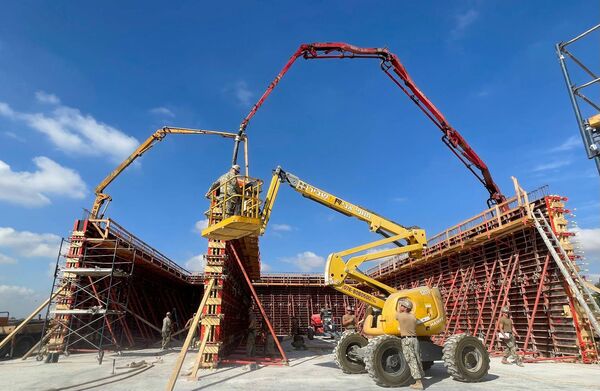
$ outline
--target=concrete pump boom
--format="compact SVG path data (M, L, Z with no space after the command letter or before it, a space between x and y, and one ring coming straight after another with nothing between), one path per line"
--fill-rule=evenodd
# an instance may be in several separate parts
M111 199L110 195L104 193L105 188L112 182L130 165L137 159L150 149L156 142L160 141L169 134L207 135L215 135L227 138L236 139L240 138L237 134L233 133L219 131L169 127L164 127L157 130L134 150L123 162L101 181L95 189L95 193L96 197L90 213L90 218L93 219L102 217ZM106 203L104 211L100 214L100 209ZM246 141L248 137L244 136L240 139ZM249 169L246 164L246 171Z
M380 60L382 70L423 112L443 133L442 140L459 159L476 177L484 186L489 194L488 205L499 204L505 201L506 197L501 193L500 189L494 181L487 166L457 130L450 125L442 113L416 85L396 55L392 53L386 48L363 48L340 42L302 44L285 65L244 119L240 125L238 136L234 145L233 158L233 165L237 160L239 144L245 134L249 122L279 82L299 57L306 59L351 58L371 58Z

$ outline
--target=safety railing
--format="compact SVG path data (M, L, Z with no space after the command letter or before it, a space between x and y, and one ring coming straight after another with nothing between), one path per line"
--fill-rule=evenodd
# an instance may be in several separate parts
M486 210L475 216L467 220L429 238L427 246L424 252L424 258L453 247L462 245L465 241L481 235L489 234L493 231L496 231L510 223L526 218L531 218L531 204L547 195L548 186L545 186L528 193L517 187L517 194L503 203ZM367 274L371 276L380 276L398 268L401 264L406 263L406 259L395 257L367 270Z
M263 181L259 179L246 176L233 176L220 183L206 195L210 200L210 207L206 214L211 222L233 216L240 216L252 218L260 218L261 201L260 197Z
M103 236L107 238L109 237L109 233L120 239L131 247L132 251L134 249L147 256L142 259L146 259L162 268L170 271L181 278L185 278L190 272L173 261L166 256L143 241L128 231L123 227L111 219L90 219L89 221L105 232Z

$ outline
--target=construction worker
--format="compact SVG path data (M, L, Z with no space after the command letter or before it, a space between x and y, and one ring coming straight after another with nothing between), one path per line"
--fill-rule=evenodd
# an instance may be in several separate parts
M263 351L264 356L267 357L272 358L275 354L274 339L267 325L266 321L264 322L263 323L263 331L264 339L265 343Z
M236 179L240 172L240 166L236 164L231 167L229 171L218 178L210 187L206 195L208 199L212 193L216 191L216 197L219 203L224 203L224 209L223 211L224 217L235 215L239 215L241 210L241 198L242 188L238 179Z
M299 321L297 317L293 316L291 319L291 330L292 340L293 340L291 344L295 349L296 350L306 350L306 345L305 347L304 339L300 334L300 326Z
M189 348L194 349L197 341L197 327L195 331L194 329L194 332ZM192 317L187 321L184 327L184 329L186 329L190 328L193 321L196 315L196 313L193 313Z
M171 313L167 312L165 317L163 321L161 332L162 338L162 350L166 350L168 347L169 343L171 339L172 329Z
M513 322L509 315L509 307L503 307L501 311L501 316L498 322L499 338L502 345L504 345L504 353L502 361L503 364L511 364L507 359L512 358L517 365L521 367L523 366L521 359L517 353L516 348L515 336L519 336L514 328Z
M356 321L355 316L352 312L352 307L348 306L347 305L345 314L342 317L342 326L347 330L356 330Z
M248 313L248 321L249 319L248 326L246 346L246 353L248 357L255 357L255 347L257 327L257 322L256 317L251 306Z
M417 321L415 316L411 312L413 305L411 301L407 299L402 299L398 301L396 318L398 322L403 354L412 376L415 380L414 384L410 385L410 388L422 390L424 387L422 381L424 374L421 361L419 341L416 336L416 329Z

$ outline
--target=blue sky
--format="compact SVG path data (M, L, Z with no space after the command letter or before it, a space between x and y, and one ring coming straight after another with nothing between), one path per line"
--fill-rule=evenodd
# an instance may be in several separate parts
M94 187L135 146L163 125L234 131L257 98L301 42L343 41L360 46L385 46L398 55L416 82L481 156L506 194L513 194L510 176L515 175L526 190L549 184L551 192L570 197L592 274L600 275L600 191L594 165L586 159L554 50L554 43L568 39L597 23L596 1L551 2L483 1L435 2L231 2L221 5L194 2L162 3L149 2L49 3L25 1L3 4L0 33L0 308L23 314L49 291L49 265L54 263L58 238L68 235L74 221L92 204ZM440 133L382 73L376 61L298 61L249 125L251 175L269 180L271 169L279 165L317 186L408 225L420 225L431 235L485 209L486 191L440 142ZM203 195L211 182L228 168L232 144L227 140L202 136L171 136L157 146L107 188L113 199L108 215L183 266L195 268L207 245L195 229L207 206ZM320 271L326 254L374 239L366 226L308 201L287 188L282 188L268 231L261 241L262 260L268 271ZM597 64L597 36L575 47L590 64Z

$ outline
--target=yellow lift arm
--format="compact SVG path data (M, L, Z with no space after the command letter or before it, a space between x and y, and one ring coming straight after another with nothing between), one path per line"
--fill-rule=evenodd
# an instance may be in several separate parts
M405 253L414 258L419 258L427 244L425 230L415 227L406 227L385 218L369 210L344 200L305 182L296 176L278 167L273 173L261 215L262 224L261 233L263 233L269 220L273 206L282 182L286 182L295 190L304 196L344 215L354 217L369 224L369 230L382 235L384 239L339 252L330 254L327 260L325 271L325 282L337 290L378 308L383 308L385 300L362 290L349 283L348 279L363 283L372 288L387 295L397 292L397 290L370 277L361 272L358 268L362 263ZM366 251L392 243L397 244L395 248L372 252ZM351 256L346 262L343 258Z
M164 127L157 130L141 144L137 147L135 151L128 157L114 170L96 187L95 192L96 197L90 213L90 218L93 219L102 217L111 199L109 195L104 193L105 188L112 182L130 165L139 157L149 150L156 142L160 141L169 134L207 135L215 135L227 138L235 139L240 137L235 133L225 132L219 131L169 127ZM247 148L245 148L246 154L246 176L248 169ZM247 137L243 136L242 140L247 147ZM104 210L100 214L100 209L106 203Z

